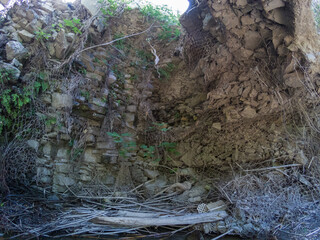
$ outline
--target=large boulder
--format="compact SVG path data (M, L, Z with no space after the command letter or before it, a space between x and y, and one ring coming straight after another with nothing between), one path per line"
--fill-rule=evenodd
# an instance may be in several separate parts
M92 16L96 15L99 12L100 8L98 1L86 0L81 0L81 4L91 13Z
M19 42L15 41L9 41L6 45L6 52L7 60L12 60L15 58L18 60L20 60L26 57L28 52L26 48Z
M66 38L66 34L64 29L61 29L58 34L54 45L55 47L56 58L57 57L59 59L63 58L65 54L69 44Z
M72 96L66 94L58 93L53 93L52 98L52 106L57 109L68 108L72 108L73 103L73 99Z
M31 43L33 40L35 36L36 35L34 35L29 32L25 30L20 30L22 31L18 31L19 37L21 37L21 38L24 42Z

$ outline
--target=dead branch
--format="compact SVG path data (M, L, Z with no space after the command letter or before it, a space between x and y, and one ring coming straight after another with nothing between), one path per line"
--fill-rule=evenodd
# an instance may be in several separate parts
M97 224L112 225L117 225L137 227L158 226L166 226L185 225L189 225L203 223L216 222L222 220L229 215L224 211L216 211L214 212L205 213L197 214L190 214L182 216L170 216L155 218L151 218L129 217L97 217L93 219L92 218L92 222Z

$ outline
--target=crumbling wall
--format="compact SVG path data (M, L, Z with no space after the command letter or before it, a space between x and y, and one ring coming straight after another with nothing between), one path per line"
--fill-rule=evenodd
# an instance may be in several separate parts
M180 143L181 158L173 163L177 166L201 167L210 166L212 171L231 171L230 166L239 164L253 167L264 161L274 158L302 163L298 153L300 149L295 149L295 143L289 140L291 134L286 130L295 124L294 115L296 100L312 98L319 88L312 76L314 76L316 64L309 65L311 58L315 63L317 58L313 52L319 47L309 1L276 1L202 1L191 6L179 21L186 30L183 55L187 65L178 69L170 82L160 84L155 92L159 96L161 109L157 113L161 120L176 125L184 125L184 131L190 132ZM189 73L184 73L185 69L190 69Z

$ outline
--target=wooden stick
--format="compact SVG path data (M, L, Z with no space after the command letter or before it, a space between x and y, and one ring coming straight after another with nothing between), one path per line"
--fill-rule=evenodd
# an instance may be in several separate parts
M194 224L214 222L222 220L229 215L224 211L215 211L215 212L196 214L190 214L182 216L166 217L152 218L127 217L97 217L91 220L94 223L108 225L115 225L132 226L136 227L159 226L163 226L186 225L190 225Z
M231 233L235 230L232 229L228 231L227 232L216 237L210 240L217 240L225 236L226 235L230 234Z
M282 165L278 166L268 167L257 169L243 170L246 172L262 171L269 170L273 170L281 168L296 167L302 166L302 164L291 164L287 165Z

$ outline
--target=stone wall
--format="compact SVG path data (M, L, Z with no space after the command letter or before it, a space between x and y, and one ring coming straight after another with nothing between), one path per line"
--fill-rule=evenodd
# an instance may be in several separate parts
M306 65L312 58L315 62L317 57L309 52L318 46L313 36L314 26L310 23L301 22L300 10L306 12L310 2L277 0L265 1L201 1L196 5L192 5L180 20L185 30L180 42L175 41L170 43L157 40L154 36L159 30L155 28L147 34L128 39L122 46L109 47L101 46L81 52L77 51L86 47L111 41L118 34L127 35L145 30L151 24L136 10L132 10L129 15L124 14L115 22L103 25L99 18L94 19L85 8L51 1L32 1L27 5L13 7L7 22L2 29L5 49L5 58L0 64L15 69L19 81L27 78L38 63L50 77L50 89L41 95L41 101L46 105L47 119L46 134L39 143L37 165L37 186L62 193L72 188L80 189L85 186L104 185L113 190L144 183L150 180L155 181L144 185L146 192L150 194L158 192L169 183L193 179L193 183L216 174L230 175L236 166L255 166L266 160L292 161L305 164L305 159L298 148L292 149L294 142L288 141L287 127L293 125L290 104L304 93L307 98L318 91L318 85L306 82L313 73ZM149 161L139 149L125 157L119 156L119 146L107 132L130 133L125 141L135 141L140 144L157 145L160 141L177 142L178 157L160 151L160 162ZM51 29L53 24L64 24L64 20L75 16L83 21L83 35L76 34L69 29ZM166 124L168 131L145 133L155 123ZM159 69L173 66L167 79L159 77ZM51 35L39 41L39 29L49 30ZM156 50L161 61L155 66L152 48ZM308 34L311 39L308 45L304 44ZM309 95L305 93L306 86L312 91ZM152 42L145 41L148 36ZM303 24L305 33L300 29Z

